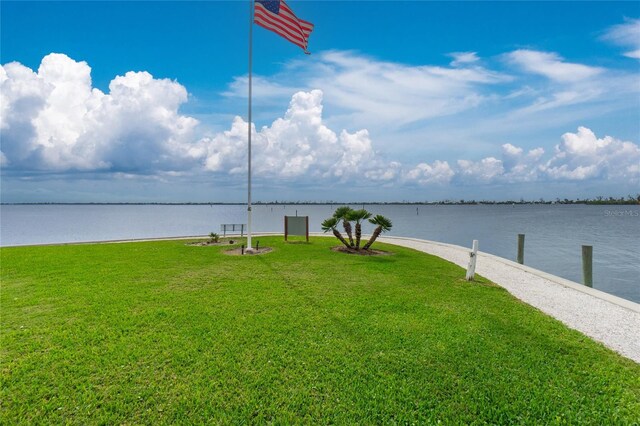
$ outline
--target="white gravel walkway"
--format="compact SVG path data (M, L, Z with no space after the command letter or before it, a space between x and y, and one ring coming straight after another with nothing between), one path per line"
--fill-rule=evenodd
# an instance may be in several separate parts
M569 327L579 331L628 358L640 364L640 304L635 303L529 267L486 253L478 252L476 272L504 288L519 299L561 321ZM443 258L466 269L468 264L470 248L424 240L399 237L380 237L379 241L411 248Z

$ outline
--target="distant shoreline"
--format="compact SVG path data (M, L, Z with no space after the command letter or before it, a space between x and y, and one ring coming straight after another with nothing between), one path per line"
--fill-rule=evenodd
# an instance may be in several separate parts
M372 201L337 202L329 201L316 202L310 201L283 201L255 202L251 205L266 205L270 206L279 205L368 205L417 205L415 206L428 205L640 205L640 200L629 197L626 199L615 199L611 198L607 199L567 200L546 201L542 200L536 201L513 200L503 201L477 201L473 200L469 201L464 200L454 201L449 200L429 202L430 201L418 201L414 202L406 201L392 201L388 202ZM1 206L12 205L218 205L222 206L235 205L244 206L246 202L17 202L15 203L0 203Z

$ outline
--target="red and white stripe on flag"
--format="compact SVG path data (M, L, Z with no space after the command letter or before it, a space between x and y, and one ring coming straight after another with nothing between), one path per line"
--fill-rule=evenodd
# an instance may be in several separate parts
M255 1L254 22L259 25L269 30L274 32L302 48L307 54L308 38L314 27L312 23L298 18L284 1Z

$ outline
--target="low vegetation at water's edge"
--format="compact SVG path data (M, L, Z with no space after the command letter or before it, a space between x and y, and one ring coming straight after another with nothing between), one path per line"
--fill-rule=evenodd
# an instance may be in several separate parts
M338 243L334 238L312 238L310 244L285 244L280 237L260 237L260 244L274 249L263 256L224 256L229 245L187 246L184 241L1 248L1 368L0 424L189 424L286 423L387 424L395 423L496 424L635 424L640 417L640 366L620 356L519 301L488 281L465 282L463 269L443 260L407 249L376 243L393 256L347 256L329 250Z

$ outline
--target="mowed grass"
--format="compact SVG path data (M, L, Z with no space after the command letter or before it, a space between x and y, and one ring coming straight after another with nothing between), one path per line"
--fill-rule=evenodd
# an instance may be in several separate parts
M192 247L182 241L6 248L0 250L2 279L1 306L1 424L287 424L291 423L378 424L475 424L637 424L640 418L640 366L620 356L523 303L486 280L467 284L463 269L432 256L399 247L380 244L374 246L395 253L389 256L363 257L332 252L336 239L312 238L311 243L285 244L280 237L259 237L260 245L274 247L274 252L259 256L229 256L222 253L227 247Z

